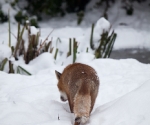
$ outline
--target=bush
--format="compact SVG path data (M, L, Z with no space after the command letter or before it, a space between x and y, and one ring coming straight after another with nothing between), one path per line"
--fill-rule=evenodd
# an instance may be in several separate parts
M41 18L41 14L43 13L48 15L55 16L59 13L63 14L64 13L61 7L63 1L61 0L45 0L47 1L39 0L27 0L27 7L26 5L25 10L27 10L30 14L35 15L38 17L39 20Z
M27 15L23 14L22 15L22 11L19 11L15 16L16 21L21 23L22 24L26 22L23 22L27 19Z
M80 24L83 18L85 9L87 4L90 0L44 0L46 1L38 0L14 0L14 1L10 3L12 7L13 8L19 12L13 17L17 20L16 21L21 23L23 25L26 19L30 20L30 22L34 22L33 23L30 23L38 28L38 24L37 21L39 21L46 17L48 17L63 16L67 13L76 13L78 17L77 24ZM122 3L121 7L124 9L125 9L127 15L132 15L134 11L133 2L138 2L139 4L142 2L147 1L145 0L122 0L121 3ZM100 8L100 7L104 9L104 12L102 16L108 19L107 11L109 10L109 7L113 6L113 4L117 1L115 0L99 0L95 5ZM0 8L0 22L2 23L8 21L7 15L4 14ZM38 17L36 18L32 18L33 16ZM29 19L33 19L31 20Z
M64 16L66 12L67 13L76 12L84 11L84 10L86 6L86 4L91 0L47 0L43 2L42 0L26 0L26 4L25 5L23 0L21 1L17 1L15 0L15 2L12 2L12 6L18 5L17 6L22 10L26 10L29 15L33 15L37 16L37 19L40 20L42 19L42 15L48 15L52 17L57 16ZM23 17L21 16L23 15L19 14L20 17ZM24 4L23 8L22 5L22 4Z
M27 14L23 14L22 11L19 11L15 16L16 21L22 24L25 24L25 21L28 20L30 21L30 25L33 26L38 27L36 28L40 27L38 25L37 19L32 17L29 18Z

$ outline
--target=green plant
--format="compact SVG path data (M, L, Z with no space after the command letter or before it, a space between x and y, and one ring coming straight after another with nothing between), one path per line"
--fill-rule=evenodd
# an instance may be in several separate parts
M78 48L76 39L74 37L73 42L73 63L75 63L77 51L77 47Z
M11 10L8 10L8 21L9 33L9 39L8 44L9 42L8 46L11 47L11 29L10 22L10 18L9 11Z
M23 58L25 63L27 64L32 60L39 56L41 54L45 52L49 52L52 53L54 49L55 50L54 55L54 59L57 60L57 56L59 52L59 48L56 48L52 47L52 38L49 42L48 39L49 37L53 31L53 30L50 32L43 42L39 40L40 34L40 30L36 33L38 34L32 34L31 31L31 27L29 22L27 20L26 23L23 27L19 22L18 25L18 31L16 36L13 34L15 36L16 40L17 41L15 46L11 46L11 39L10 35L11 31L10 26L10 19L8 23L9 27L9 47L11 47L12 53L12 55L15 59L17 61L21 55ZM94 28L94 24L92 24L91 32L90 43L89 42L91 48L94 52L96 58L109 58L110 55L117 35L116 33L108 31L102 33L100 38L98 47L95 48L94 46L93 35ZM17 67L17 69L14 69L15 67L11 61L9 59L5 58L0 64L0 70L3 71L5 66L9 65L9 73L15 73L31 75L27 70L20 66ZM78 43L75 38L69 38L69 52L66 53L67 57L71 55L72 55L72 63L75 63L76 59L77 51L78 47ZM25 32L28 33L28 39L23 39L23 35ZM62 43L61 39L59 37L56 41L56 45ZM90 48L87 47L85 51L88 53ZM9 11L8 14L9 16Z
M77 18L78 16L77 23L79 25L80 25L82 21L84 16L84 12L82 11L81 11L77 13Z
M27 15L23 14L22 11L19 11L15 16L16 21L22 24L23 24L26 19L27 19Z
M110 31L103 32L101 35L101 37L99 41L99 44L97 49L94 49L93 38L94 23L93 25L92 23L92 28L91 32L90 43L91 49L95 51L94 54L95 52L95 57L98 58L109 58L112 51L115 40L117 36L117 35L113 30L110 36L109 33Z
M11 2L11 6L15 8L17 6L18 9L19 7L21 11L15 16L15 19L20 22L28 18L25 17L36 16L38 21L41 20L42 20L43 17L45 17L45 15L49 17L60 16L64 16L66 12L67 13L77 13L77 15L79 11L79 13L82 11L82 12L84 11L87 4L90 0L45 0L44 2L41 0L25 0L26 4L23 4L24 1L14 0L15 1ZM80 23L82 21L83 17L83 13L81 14L79 14L80 15L78 19L78 23ZM22 13L26 11L27 12L26 14Z
M30 24L31 26L35 26L36 28L40 27L38 25L37 19L33 18L30 19Z
M44 51L47 52L49 51L49 48L51 48L52 41L47 42L49 43L45 43L45 47Z
M55 55L54 56L55 61L56 60L58 52L58 48L56 48Z
M23 55L24 57L24 59L27 65L32 59L34 59L37 55L38 57L37 48L37 47L39 40L40 33L38 31L37 35L31 35L30 26L28 24L24 25L22 29L20 27L20 23L18 23L18 30L17 37L17 41L14 51L13 56L14 56L16 60L18 60L18 56ZM22 37L25 30L29 31L28 32L28 48L25 48L25 42L23 38Z
M28 18L30 17L26 14L23 14L22 11L19 11L15 16L15 18L18 23L25 24L25 21L28 19L30 21L30 25L33 26L38 27L36 28L40 27L38 25L37 19L32 17Z
M18 28L17 37L15 37L17 41L15 47L11 46L11 42L10 33L11 33L10 28L9 28L9 46L11 47L12 51L12 55L15 59L17 61L19 56L23 55L24 60L27 65L31 60L32 60L38 56L42 53L47 52L50 50L51 53L53 49L51 46L51 44L52 42L50 41L46 43L46 41L52 32L51 32L41 44L40 47L38 47L39 43L40 30L36 35L32 34L31 33L31 28L27 22L23 27L19 24L21 23L18 23ZM7 73L15 73L14 67L12 62L6 58L0 63L0 70L3 71L6 65L7 61L9 66L9 72ZM29 75L31 75L31 73L30 73L20 66L19 65L16 71L18 72L16 73L21 73ZM27 30L28 34L28 41L24 41L23 36L25 30ZM29 43L27 48L25 48L25 42ZM9 27L10 27L10 20L9 22ZM55 59L57 55L56 53L55 57ZM58 53L58 50L57 51Z
M77 51L78 45L77 46L78 43L75 38L73 38L73 42L71 38L69 38L69 52L67 53L67 57L68 57L72 54L73 54L73 63L75 63ZM72 49L72 43L73 45L73 50ZM73 53L71 52L73 51L74 52Z
M41 18L41 15L42 13L47 15L56 16L59 12L62 16L64 12L61 7L63 0L47 0L43 2L42 0L34 0L30 1L32 0L27 0L28 5L24 8L30 13L30 14L35 15L39 18Z
M22 71L23 73L29 75L33 75L26 70L20 66L18 66L17 69L17 73L20 74L21 74Z
M0 71L3 71L6 64L8 60L6 57L0 64Z
M71 55L72 45L71 38L69 38L69 51L67 55L67 57Z
M91 49L94 49L93 40L93 36L94 26L94 22L92 25L91 32L90 41L90 45Z

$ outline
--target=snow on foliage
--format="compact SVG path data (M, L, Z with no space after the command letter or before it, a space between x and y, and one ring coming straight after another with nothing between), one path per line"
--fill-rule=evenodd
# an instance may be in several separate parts
M103 33L109 32L111 24L110 26L110 22L109 24L108 20L106 20L106 19L102 17L103 18L101 18L96 22L93 33L93 41L95 41L94 44L95 49L97 47L98 47L99 42L98 41L100 40L102 32Z
M49 31L47 29L46 32L39 32L41 31L33 26L28 26L28 29L24 28L26 29L22 30L23 28L21 25L21 32L24 31L22 36L22 40L19 45L20 50L19 48L16 52L17 53L14 57L18 59L12 61L15 72L17 72L17 66L20 66L27 70L32 74L33 73L37 72L38 69L41 70L41 67L37 68L36 65L32 65L32 66L31 70L32 69L35 71L31 71L29 67L27 66L32 64L29 63L31 59L32 61L32 55L28 55L30 51L33 54L39 52L38 57L35 55L33 55L34 57L33 58L33 62L35 62L34 60L38 60L37 63L40 63L44 65L48 67L50 65L44 64L42 63L40 59L35 59L37 58L41 58L40 55L42 53L44 46L42 46L43 43L47 43L50 41L52 42L51 45L53 49L52 53L48 55L51 55L54 59L56 52L57 48L58 49L58 53L56 59L51 60L54 63L58 65L65 65L69 64L73 62L73 58L74 52L73 48L74 48L73 44L73 40L76 40L78 48L77 49L77 60L83 56L90 56L86 59L89 60L93 60L94 58L94 51L96 50L92 50L90 46L90 37L89 37L91 33L90 30L85 31L85 32L83 35L81 32L81 36L76 36L71 38L70 35L72 33L68 33L66 36L61 34L61 32L64 32L63 29L59 31L56 31L58 34L62 35L61 37L57 36L54 35L57 34L52 32L56 32L52 30L50 31L53 33L45 37L41 36ZM110 28L110 24L106 19L102 18L100 18L97 22L94 28L93 35L93 42L94 46L98 46L98 44L100 44L101 35L105 32L109 32ZM71 41L71 55L68 56L69 48L69 37ZM11 53L7 53L6 57L11 57L12 59ZM21 49L22 52L22 47L24 50L22 55L19 54ZM1 58L3 58L0 60L4 60L5 57L2 56ZM13 40L12 43L19 42ZM42 35L38 38L37 37L37 33L38 35ZM33 41L37 39L39 40L37 41L39 42ZM77 31L81 30L78 27ZM22 60L25 60L23 65ZM7 70L3 70L7 72L8 72L8 68ZM70 31L71 29L68 30L68 27L66 30ZM45 59L45 64L46 63L48 63L46 61ZM35 44L37 44L36 46L35 48ZM21 66L18 62L20 62ZM6 41L7 40L3 41L6 42ZM17 46L15 45L14 45L15 47ZM47 60L47 61L51 61L49 60ZM23 48L22 46L23 43ZM50 51L49 49L48 52ZM88 52L87 50L88 48Z

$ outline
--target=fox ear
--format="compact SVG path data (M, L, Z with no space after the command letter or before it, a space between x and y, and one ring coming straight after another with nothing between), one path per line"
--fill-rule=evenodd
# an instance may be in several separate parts
M55 73L58 80L60 79L61 73L59 73L59 72L55 70Z

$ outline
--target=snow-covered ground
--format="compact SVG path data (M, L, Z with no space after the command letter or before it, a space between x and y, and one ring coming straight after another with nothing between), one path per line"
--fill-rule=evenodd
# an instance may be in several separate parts
M131 59L122 60L102 59L98 59L91 61L86 61L86 64L88 64L95 68L100 78L100 87L99 92L95 106L89 121L86 125L130 125L150 125L150 118L149 120L150 113L150 77L150 65L142 64L135 60ZM49 65L49 68L39 72L35 75L30 76L18 75L9 75L3 72L0 72L0 124L3 125L53 125L51 124L60 125L69 125L73 124L74 120L74 114L70 113L68 103L64 103L60 101L59 93L57 87L57 81L54 72L55 68L56 69L61 72L63 68L62 66L53 66ZM85 62L81 60L79 62Z
M93 1L96 0L92 0L91 5L88 6L86 12L85 19L80 26L76 25L76 15L66 15L66 18L55 18L49 21L43 22L40 23L41 29L41 35L40 39L44 40L51 31L54 30L49 39L53 38L53 45L59 47L61 51L68 52L68 38L75 38L80 43L79 52L80 52L77 56L77 62L85 63L93 67L97 72L100 79L100 85L99 92L94 109L93 110L90 119L86 125L149 125L150 123L150 70L150 64L143 64L133 59L124 59L120 60L106 59L94 59L94 55L91 53L85 53L85 48L89 46L89 42L91 27L91 23L96 22L101 16L101 9L96 9L89 11ZM68 58L62 56L61 59L58 55L58 60L54 60L53 53L45 53L33 60L27 65L24 62L22 57L19 57L19 61L15 61L11 56L11 51L8 45L8 24L6 23L0 25L0 62L6 57L10 59L14 63L14 67L20 65L33 75L29 76L16 74L9 74L0 71L0 125L53 125L51 124L60 125L72 125L74 122L74 115L70 113L68 103L64 103L60 101L59 93L57 87L57 80L55 76L55 70L62 72L65 66L72 63L72 55ZM109 23L110 22L112 24L113 28L117 34L117 38L113 49L132 48L143 48L150 49L150 27L149 22L150 18L149 14L150 8L147 8L145 3L141 6L135 3L134 16L125 16L125 11L120 8L120 2L119 2L112 7L108 13L109 17L109 22L108 22L103 19L98 22L104 25L97 25L97 29L94 33L94 39L97 40L97 36L101 33L102 29L108 29ZM17 26L13 22L11 25L11 32L16 35L17 33ZM17 39L11 34L11 43L14 47ZM62 43L57 45L56 42L58 37L61 39ZM7 13L6 9L10 6L7 4L3 8ZM127 24L125 26L118 25L121 23ZM5 71L8 72L8 67L5 67ZM16 12L11 11L13 15ZM145 6L145 8L141 7Z

